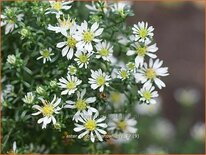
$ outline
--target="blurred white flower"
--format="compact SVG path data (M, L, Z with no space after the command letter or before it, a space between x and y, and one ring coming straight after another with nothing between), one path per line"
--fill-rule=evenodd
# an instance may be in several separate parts
M94 113L94 116L93 113L83 112L85 113L81 113L80 116L79 121L82 123L80 124L75 123L76 128L75 126L74 131L77 132L83 132L77 137L80 139L87 135L90 136L90 139L93 143L95 140L96 137L99 141L103 141L102 135L105 135L107 132L103 129L107 127L107 124L102 122L105 121L106 117L104 116L98 119L99 113Z
M16 63L16 56L12 54L13 55L8 55L7 60L7 62L13 65Z
M125 100L126 102L126 98L125 94L121 93L117 91L111 91L109 97L108 101L112 104L113 107L117 109L121 107L123 104L124 106Z
M144 153L151 154L167 154L167 152L163 149L160 147L154 145L150 145L152 146L147 147Z
M76 75L77 69L75 66L71 65L69 65L67 69L68 69L68 74L72 75Z
M106 15L108 10L108 5L106 0L98 0L98 2L94 2L93 0L91 5L85 4L87 5L85 5L87 9L89 9L91 14L95 14L99 12L104 12Z
M205 124L203 122L199 122L195 124L192 128L190 132L191 135L193 139L200 142L204 142L205 138Z
M192 88L180 88L176 90L175 91L174 96L177 102L181 104L186 106L190 106L197 103L200 100L201 96L200 91L196 89Z
M136 82L138 83L140 81L146 85L148 85L150 83L154 82L157 86L160 90L161 88L166 86L164 82L161 80L160 79L161 76L167 76L169 75L168 71L168 67L161 67L163 63L163 61L158 59L157 58L154 62L153 59L150 59L149 61L149 65L146 64L148 63L144 63L143 68L139 69L135 75Z
M147 41L151 40L154 34L154 32L153 34L154 28L151 26L148 27L148 23L146 21L146 23L142 21L143 22L138 22L137 26L135 23L132 29L133 31L134 36L135 34L135 41L143 42L143 43Z
M173 137L174 139L175 134L176 130L175 132L175 128L174 126L169 120L162 118L158 118L152 125L151 123L151 127L150 129L152 136L153 134L155 138L162 141L162 140L167 141L172 139Z
M34 100L35 96L32 92L28 92L23 99L22 99L24 103L32 104Z
M159 97L154 100L156 100L156 104L149 104L151 105L145 104L139 104L139 103L138 101L135 107L135 111L136 109L137 114L142 115L152 116L158 113L161 109L161 102L162 102L160 97Z
M131 6L129 5L131 4L123 1L118 1L120 2L114 3L115 4L111 5L111 9L113 13L119 14L120 16L125 17L125 14L126 10L130 9Z
M46 9L46 13L44 14L55 14L56 16L56 18L60 18L60 15L64 14L63 13L62 11L64 10L68 10L72 7L71 6L70 4L74 1L73 0L67 1L57 1L51 0L53 1L49 1L51 7Z
M51 123L52 121L54 125L55 123L56 125L56 120L54 116L54 114L58 114L61 109L58 105L60 104L61 100L60 98L56 98L56 96L55 94L51 102L49 102L43 99L44 98L38 98L42 101L43 105L42 107L38 105L35 105L31 107L38 110L38 112L31 114L33 115L37 115L41 114L44 116L37 121L38 124L43 123L42 125L42 129L45 128L46 128L47 124Z

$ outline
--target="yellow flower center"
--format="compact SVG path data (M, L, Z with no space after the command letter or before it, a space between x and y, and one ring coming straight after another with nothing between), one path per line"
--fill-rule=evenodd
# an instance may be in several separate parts
M99 52L100 55L103 56L108 56L109 55L109 51L106 49L101 49Z
M127 125L127 123L123 120L118 122L117 121L117 126L121 131L122 129L122 131L126 129Z
M126 70L122 70L121 69L120 74L123 79L126 79L128 75Z
M137 50L137 54L140 56L144 57L147 52L146 47L138 47Z
M44 116L49 116L47 117L52 116L53 112L54 114L54 109L52 105L46 104L45 105L42 109L42 112Z
M48 58L50 56L50 52L48 50L44 50L43 52L42 50L42 55L44 58Z
M75 74L77 70L76 67L72 66L70 66L69 69L70 74Z
M61 2L54 2L52 6L52 8L58 11L60 11L62 7L62 6Z
M76 83L72 81L70 82L68 82L67 85L67 89L71 90L75 88L76 87Z
M99 86L101 86L105 84L105 78L103 76L99 76L96 81Z
M151 98L152 97L150 92L149 91L145 91L143 94L143 96L146 100L150 100Z
M135 64L133 63L129 63L128 66L129 70L134 70L135 68Z
M87 31L83 33L83 40L88 43L92 41L94 37L94 34L92 32L88 31Z
M121 93L117 92L113 92L111 95L111 101L114 103L119 103L121 100Z
M77 101L75 105L77 109L81 111L86 109L87 105L85 101L86 100L81 100L81 99Z
M87 120L87 122L85 124L85 128L90 131L94 131L95 130L97 125L95 121L96 120L92 120L91 119Z
M68 37L67 39L67 43L70 48L74 48L75 47L77 42L76 39L72 37Z
M146 38L148 34L148 33L147 29L140 29L139 34L140 37L142 38Z
M154 69L150 68L146 70L146 74L145 72L147 78L150 79L154 79L156 77L156 73Z
M88 62L88 56L84 54L83 54L79 56L79 60L81 63L85 63Z

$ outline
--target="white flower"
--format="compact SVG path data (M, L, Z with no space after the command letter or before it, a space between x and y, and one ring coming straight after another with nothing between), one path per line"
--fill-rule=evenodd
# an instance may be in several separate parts
M60 15L64 14L62 12L62 10L68 10L72 7L70 5L73 1L74 0L67 1L63 2L65 1L56 1L52 0L54 1L49 1L49 2L51 6L50 8L46 9L46 13L44 14L56 14L56 18L60 18Z
M122 16L123 18L125 15L126 8L127 9L131 8L130 7L129 3L123 2L116 2L118 3L114 3L111 8L113 12L118 14Z
M75 66L71 65L69 66L68 66L67 70L68 68L68 74L72 75L76 75L77 69Z
M109 82L107 82L111 79L109 75L105 75L107 74L101 71L103 70L99 69L100 70L96 71L91 70L91 78L89 78L89 82L87 82L91 84L91 88L94 90L98 88L99 86L99 91L102 92L103 92L104 88L104 86L109 86Z
M150 41L146 41L145 43L141 44L137 42L137 43L132 46L135 50L129 50L127 53L128 56L134 55L136 54L137 55L135 59L135 64L138 69L139 65L141 68L144 62L145 56L147 56L154 59L154 58L158 57L154 54L158 49L156 45L157 44L148 45L152 42Z
M115 106L113 107L117 109L123 105L124 105L126 98L126 96L124 94L117 91L114 91L110 92L110 94L109 99L108 99L111 104L112 102L112 105Z
M85 4L86 8L88 8L89 9L91 14L95 14L99 12L103 12L102 11L106 14L108 10L108 8L107 1L105 0L106 1L102 1L94 2L93 0L91 5L86 4L86 6ZM100 4L101 2L101 6Z
M38 124L43 123L42 126L42 128L46 128L47 124L51 123L52 120L53 124L56 124L56 120L54 116L52 115L57 114L58 114L61 109L58 105L60 104L61 100L60 98L56 98L56 95L54 95L53 100L50 102L47 101L42 98L38 98L42 101L43 105L42 107L38 105L34 105L33 108L38 110L38 112L31 114L33 115L37 115L41 114L44 116L37 121Z
M76 57L74 60L76 61L79 67L80 68L85 67L83 68L87 68L88 63L89 65L90 56L91 56L93 52L88 53L79 51L77 51L75 55Z
M129 78L129 73L127 69L123 68L122 68L118 71L117 75L118 73L117 78L118 78L122 80L124 80L128 78Z
M151 83L147 85L142 87L138 92L138 93L141 97L140 98L140 102L142 103L151 104L149 103L154 104L156 103L156 100L154 98L158 97L158 92L153 90L155 90L155 88Z
M94 103L96 101L96 97L90 97L85 99L84 96L86 92L86 89L82 90L82 92L77 92L77 99L74 103L74 101L66 101L66 103L69 103L63 107L65 108L69 108L78 110L77 111L76 113L73 117L73 121L74 120L77 122L80 116L80 113L85 112L86 112L86 111L90 113L94 112L98 112L97 110L89 105L90 103Z
M132 29L133 31L134 36L135 34L135 41L143 42L151 40L154 34L153 33L154 28L151 26L148 27L148 23L146 22L145 24L142 20L142 22L138 22L137 26L135 23Z
M82 123L80 124L75 123L76 128L75 126L74 131L77 132L83 132L77 137L80 139L85 136L87 135L90 136L90 140L94 143L96 136L99 141L103 141L102 136L103 134L104 136L107 132L102 129L107 127L107 124L102 122L107 118L104 116L98 119L97 118L99 115L99 113L94 113L94 116L93 113L83 112L85 113L81 113L80 116L79 121Z
M46 63L46 61L51 61L51 56L55 55L54 54L53 52L52 54L52 50L50 47L49 49L45 49L40 51L41 56L37 58L37 60L42 59L43 59L43 63Z
M13 153L16 153L17 147L16 140L15 142L14 140L12 149Z
M16 56L12 54L13 55L8 55L7 60L7 62L13 65L16 63Z
M125 117L121 114L112 114L109 116L108 131L111 131L115 133L116 132L120 133L133 134L137 132L137 128L136 127L137 121L135 119L131 118L130 114L126 115Z
M142 115L152 116L158 113L161 109L161 98L159 97L154 100L156 100L156 104L149 104L151 105L145 104L140 104L140 102L137 102L136 107L135 105L135 109L137 113L137 114Z
M65 89L65 90L61 92L61 95L66 95L66 94L70 95L74 93L77 89L77 86L81 84L83 82L76 77L74 76L70 76L68 73L67 78L68 79L63 78L63 77L60 79L59 80L60 82L58 83L60 87L60 88Z
M88 24L85 20L84 22L80 24L82 25L77 27L78 31L76 35L75 34L75 38L76 38L78 42L77 45L76 45L79 50L83 50L84 48L89 52L91 52L93 49L92 42L99 42L102 40L95 38L101 35L103 31L103 28L99 28L99 24L96 22L90 27L92 28L88 28Z
M48 29L48 30L55 31L55 33L60 33L65 36L67 36L67 32L71 27L75 25L75 20L71 19L68 15L68 19L63 18L63 20L59 19L61 18L57 19L58 21L58 22L57 26L53 26L49 24Z
M205 124L203 122L199 122L195 124L192 128L190 132L193 139L200 142L204 142L205 138Z
M1 15L1 20L2 18L1 23L1 27L4 26L5 26L5 34L7 34L13 31L15 27L16 29L18 27L16 23L23 20L24 14L20 14L16 16L15 15L14 19L11 19L4 15Z
M153 82L156 84L159 89L162 89L160 88L165 87L165 84L161 81L159 77L161 76L165 76L169 75L168 71L168 67L161 67L161 66L163 63L163 61L161 61L158 59L156 59L153 63L153 61L151 58L149 61L149 65L148 65L145 63L144 62L143 68L139 69L135 75L135 77L137 84L140 80L142 82L140 83L145 83L145 85L146 85Z
M67 39L67 41L61 42L57 44L57 47L60 48L64 47L62 50L62 54L63 58L65 56L67 56L67 59L72 59L72 58L74 54L74 50L76 46L77 42L77 41L74 36L74 35L76 32L76 25L75 25L71 27L69 31L69 33L70 34L66 35Z
M22 100L24 100L22 101L29 104L33 103L35 96L32 92L28 92Z
M135 72L135 63L131 62L130 62L126 64L127 69L131 72Z
M100 41L96 46L95 45L97 51L96 56L97 59L101 58L106 61L110 61L112 56L113 50L113 46L109 45L111 44L109 43L105 41L101 43Z

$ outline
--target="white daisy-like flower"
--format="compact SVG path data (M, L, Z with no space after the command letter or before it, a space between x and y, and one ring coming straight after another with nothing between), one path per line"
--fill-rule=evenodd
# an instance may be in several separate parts
M106 61L110 61L112 56L113 50L113 46L111 46L111 44L105 41L101 42L100 42L95 46L97 51L96 56L97 59L101 58Z
M9 18L5 15L1 15L1 27L4 26L5 26L5 34L11 33L14 29L15 28L19 27L18 26L16 23L23 20L24 14L19 14L15 16L14 19Z
M98 71L95 71L91 70L91 78L89 78L89 82L87 82L91 84L91 88L94 90L98 88L99 88L99 91L102 92L103 92L104 88L104 86L109 86L109 82L107 82L111 80L110 76L103 72L102 71L100 68Z
M66 89L60 93L62 94L60 95L66 95L66 94L70 95L74 93L77 89L77 86L81 84L82 82L82 80L80 80L76 77L74 76L70 76L68 73L67 75L67 79L63 78L63 77L58 80L61 81L57 84L61 87L59 88Z
M93 52L88 53L88 52L77 51L75 55L76 57L74 60L76 61L79 67L80 68L85 67L83 68L87 68L89 63L90 57L91 56Z
M72 75L76 75L77 69L75 66L71 65L69 66L68 66L67 70L68 68L68 74Z
M129 3L125 2L116 2L118 3L114 3L111 7L112 12L116 13L122 16L123 18L125 15L126 8L127 9L131 8L130 7Z
M135 63L132 62L128 62L126 65L127 69L131 72L135 72Z
M128 56L135 55L137 55L135 59L135 64L138 69L139 65L141 68L144 62L145 56L147 56L154 59L155 58L157 57L156 54L154 54L158 49L156 45L156 43L151 45L150 46L151 42L150 40L148 41L144 41L146 42L142 44L137 42L137 43L131 46L135 49L133 50L129 50L127 53Z
M64 106L64 108L76 109L77 111L73 117L73 121L74 120L77 122L80 116L80 113L85 112L86 112L86 111L90 113L94 112L98 112L97 110L89 105L90 103L94 103L96 101L96 97L94 97L84 98L86 91L86 89L83 89L82 92L77 92L77 100L75 101L66 101L67 105Z
M31 114L33 115L37 115L41 114L44 116L37 121L38 124L43 123L42 126L42 128L46 128L47 124L51 123L52 121L54 125L55 123L56 125L56 120L54 116L54 114L58 114L61 109L58 105L60 104L61 100L60 98L56 98L56 95L54 95L53 100L50 102L47 101L42 98L38 98L42 101L43 105L42 107L38 105L33 105L35 106L31 107L38 110L38 112Z
M130 114L129 114L125 116L122 114L111 114L109 117L108 127L108 131L110 131L114 133L118 133L133 134L137 132L137 128L136 127L137 121L135 119L131 118Z
M140 98L140 102L148 104L152 103L150 104L156 104L156 100L154 98L158 97L159 96L157 91L153 91L155 90L155 88L151 83L146 86L142 86L144 87L142 88L138 91L138 93L141 97Z
M51 0L53 1L49 1L51 7L47 9L46 8L46 13L44 14L56 14L56 18L60 18L60 15L64 14L62 12L62 10L68 10L72 7L71 6L70 4L74 1L73 0L67 1L57 1Z
M205 138L205 123L201 122L199 122L195 124L192 128L190 132L191 135L193 139L200 142L204 142Z
M79 121L82 123L80 124L75 123L76 128L75 126L74 131L77 132L83 132L77 137L80 139L87 135L89 136L91 141L94 142L96 137L99 141L103 141L102 135L105 135L107 132L104 130L103 129L107 127L107 124L102 122L107 118L104 116L98 119L99 113L94 113L94 116L93 113L83 112L85 113L81 113L80 116Z
M112 91L112 93L111 91L108 99L109 101L113 106L113 107L117 109L123 105L124 105L125 101L126 101L126 97L125 94L121 93L117 91Z
M60 33L65 36L67 36L67 32L71 27L75 25L75 20L70 18L68 15L68 19L65 19L63 16L63 19L56 19L58 20L58 24L55 26L53 26L49 24L48 26L48 30L55 31L55 33Z
M103 11L105 14L107 13L108 9L108 5L106 0L105 1L101 1L95 2L93 0L91 5L85 4L87 5L85 5L87 9L89 9L91 14L95 14Z
M28 103L29 104L33 103L35 96L32 92L28 92L23 99L22 99L24 103Z
M157 86L160 90L161 88L166 86L164 82L162 80L161 81L159 77L163 76L167 76L169 75L168 71L168 67L161 67L163 63L163 61L161 61L158 59L156 59L153 63L153 59L151 59L149 60L149 64L148 66L145 62L142 68L136 71L138 72L134 74L136 75L134 75L137 83L139 82L144 83L145 86L149 84L150 83L154 82Z
M69 31L69 33L70 34L66 35L67 39L67 41L61 42L57 44L58 49L59 48L63 48L62 51L62 56L64 56L62 57L67 56L67 59L72 59L73 55L74 55L74 51L76 47L77 41L74 36L76 32L76 25L75 25L71 27Z
M122 68L118 71L117 75L117 79L118 78L122 80L126 80L125 79L129 78L129 71L127 69L123 68Z
M82 24L81 22L81 26L78 26L77 29L78 30L75 36L76 40L78 41L77 45L76 45L78 49L82 51L84 48L89 52L91 52L93 49L92 42L99 42L102 40L96 38L101 35L103 31L103 28L99 28L99 24L96 22L90 27L92 28L88 28L88 24L85 20Z
M53 52L52 54L52 50L50 47L49 49L45 49L40 51L41 56L37 58L37 60L42 59L43 59L43 63L46 63L46 61L51 61L51 56L55 55L54 54Z
M143 42L151 40L151 38L152 38L154 34L153 33L154 28L151 26L148 27L148 23L146 21L146 23L142 21L143 22L138 22L137 26L135 23L132 29L133 31L134 36L135 34L135 41Z

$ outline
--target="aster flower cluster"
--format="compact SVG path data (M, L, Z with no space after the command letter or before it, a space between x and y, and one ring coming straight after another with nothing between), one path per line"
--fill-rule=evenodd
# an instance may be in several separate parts
M7 57L7 64L16 69L18 74L26 72L31 79L34 78L33 82L26 82L21 85L20 90L25 86L27 91L21 99L31 114L29 118L41 125L41 128L46 130L52 127L58 131L65 130L77 135L77 142L79 138L83 142L91 141L93 143L97 141L103 142L108 135L119 134L129 136L137 134L137 123L136 116L133 111L137 101L144 104L155 104L158 96L157 88L161 89L166 84L162 81L161 77L169 75L167 67L162 67L163 61L158 59L156 54L158 50L157 44L153 43L154 39L154 28L146 22L139 22L132 27L128 27L125 23L126 17L133 15L131 10L130 4L122 2L116 3L100 1L84 5L90 15L89 19L85 17L79 17L78 10L74 11L73 7L77 7L76 2L70 1L50 1L43 4L47 7L42 7L42 15L49 19L45 22L38 25L45 26L44 31L37 31L40 37L37 35L33 36L29 33L34 42L22 45L29 51L33 46L32 53L26 62L20 66L15 66L24 55L16 55L12 54ZM15 24L11 25L7 20L8 16L2 16L3 22L2 26L6 25L5 34L10 35L14 29L18 28ZM28 65L31 69L26 66L30 61L34 61L40 67L35 69L32 65ZM24 16L16 14L14 22L22 21ZM115 139L119 142L125 142L118 135ZM110 16L118 21L108 21ZM26 30L33 32L35 29L30 28ZM37 44L34 39L40 39ZM19 78L19 83L25 79ZM120 34L123 39L120 42ZM25 30L26 25L22 24ZM47 34L53 37L48 38ZM34 124L38 129L38 125ZM20 23L19 28L22 28Z

